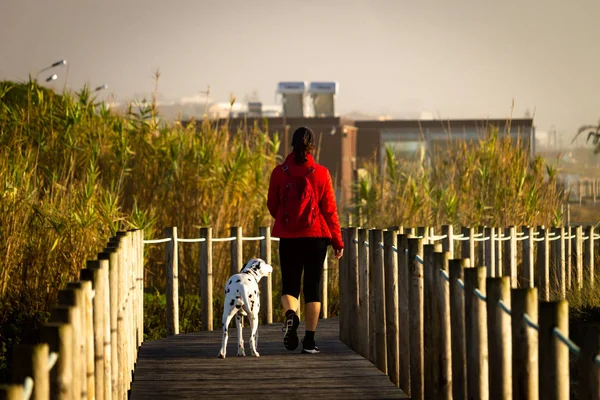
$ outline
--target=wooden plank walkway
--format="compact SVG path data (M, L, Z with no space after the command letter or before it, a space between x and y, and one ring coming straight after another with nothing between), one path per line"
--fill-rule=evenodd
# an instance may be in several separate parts
M408 397L371 363L345 346L339 339L338 318L320 321L316 338L321 353L316 355L300 354L301 346L293 353L283 348L281 323L259 326L258 351L261 355L258 359L249 355L249 330L247 322L243 332L247 357L236 357L237 335L234 323L231 327L226 359L216 358L221 344L221 331L184 334L145 343L140 348L130 399L211 399L244 397L248 398L260 396L261 400L290 398L332 399L338 397L346 399L396 399ZM304 327L302 323L298 333L303 337Z

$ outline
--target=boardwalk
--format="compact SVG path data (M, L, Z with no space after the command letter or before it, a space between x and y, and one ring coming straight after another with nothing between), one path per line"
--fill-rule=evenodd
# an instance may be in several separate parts
M376 369L371 363L355 353L339 341L338 319L320 320L317 340L322 353L317 355L306 355L285 350L282 343L281 324L264 325L260 327L258 350L262 357L236 357L237 332L233 323L225 360L216 358L222 337L219 331L185 334L145 343L141 347L135 370L131 399L212 399L236 397L270 399L296 398L329 399L338 397L348 399L390 399L407 398L402 391L394 386L385 375ZM249 329L245 327L246 351L249 355ZM305 327L301 324L298 332L303 332Z

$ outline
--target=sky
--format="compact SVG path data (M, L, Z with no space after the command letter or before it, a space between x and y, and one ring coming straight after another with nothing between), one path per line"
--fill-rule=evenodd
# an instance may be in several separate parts
M263 103L273 104L278 81L339 81L336 109L341 114L354 111L398 117L427 110L440 118L486 118L523 117L528 110L533 114L538 131L554 128L569 140L580 125L597 123L600 118L600 26L600 2L596 0L508 0L504 1L446 0L215 0L0 0L0 79L24 80L58 59L67 59L70 65L40 74L40 79L53 72L60 76L53 87L78 89L87 82L92 86L107 84L110 88L99 95L124 100L154 91L153 72L160 69L158 91L163 99L174 100L197 95L210 85L210 97L216 101L228 101L231 93L239 99L255 91Z

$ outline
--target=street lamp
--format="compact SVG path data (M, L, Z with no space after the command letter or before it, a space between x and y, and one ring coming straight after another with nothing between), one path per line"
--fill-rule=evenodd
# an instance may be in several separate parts
M50 65L38 71L37 75L38 77L40 73L56 67L63 66L67 65L67 60L63 59L58 61L57 61Z
M106 84L102 84L104 85L101 85L95 88L94 92L98 92L99 91L108 89L108 85Z
M47 77L45 81L48 82L50 82L55 80L59 77L58 76L57 74L53 74L53 75Z

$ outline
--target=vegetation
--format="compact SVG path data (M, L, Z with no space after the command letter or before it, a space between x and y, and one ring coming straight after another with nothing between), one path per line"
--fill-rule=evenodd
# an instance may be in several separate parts
M579 128L577 134L573 137L572 144L578 136L583 133L587 133L586 142L592 141L594 148L594 154L600 153L600 122L596 125L584 125Z
M375 160L367 165L358 185L356 206L367 226L440 226L447 223L465 226L483 225L501 227L527 225L537 225L554 226L562 223L561 205L564 201L564 193L557 180L556 169L546 165L542 157L532 159L520 140L499 134L497 130L483 133L482 139L473 143L462 140L451 141L448 145L435 147L425 160L398 159L391 147L386 148L384 169Z

